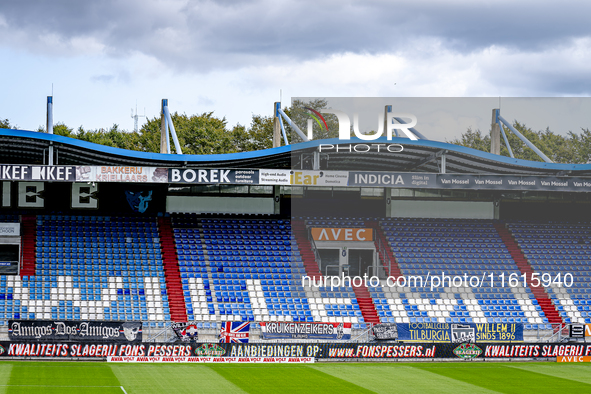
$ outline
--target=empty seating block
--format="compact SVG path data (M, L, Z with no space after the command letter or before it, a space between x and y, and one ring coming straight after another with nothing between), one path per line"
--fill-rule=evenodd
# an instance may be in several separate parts
M506 224L525 256L541 280L550 285L545 289L565 323L591 323L591 317L588 312L587 304L591 299L591 270L589 264L591 257L591 224L584 222L577 223L561 222L529 222L516 221Z
M0 276L0 321L11 319L59 319L130 320L160 323L171 320L156 218L92 216L43 215L37 217L36 260L36 276ZM365 324L352 288L302 288L300 279L306 272L288 219L202 218L189 214L178 214L171 217L184 299L188 318L208 325L227 320L261 322L273 321L350 322L354 328L364 328ZM403 287L389 287L384 280L379 286L368 288L381 322L426 322L525 323L527 328L546 328L547 319L529 288L519 285L513 288L500 282L500 275L521 274L494 227L491 220L383 218L378 221L404 276L469 276L485 277L487 282L481 287L455 287L447 284L431 289L429 284L406 283ZM591 226L587 223L552 223L512 222L507 225L535 271L552 275L572 274L572 287L565 287L552 282L547 291L565 322L591 323L591 273L588 262L591 258ZM351 218L318 218L302 218L307 226L340 227L364 227L366 220ZM18 221L18 216L9 216L2 221ZM490 286L489 274L494 274L495 282Z
M172 219L175 242L187 310L189 319L211 321L304 321L312 319L303 289L299 284L305 271L291 233L291 227L288 221L274 219L258 220L236 218L232 219L198 218L191 215L175 215Z
M543 317L534 306L535 298L529 289L518 286L512 289L508 284L508 278L512 273L520 275L519 270L491 222L486 220L434 219L416 219L390 218L379 221L404 276L408 278L414 276L424 278L444 275L448 277L462 276L486 278L482 286L454 286L448 281L431 289L431 283L409 283L405 288L390 288L384 285L369 292L375 299L387 301L390 307L375 303L382 322L427 322L526 323L544 323ZM501 274L505 276L504 286L500 281ZM491 286L490 277L491 273L494 279Z
M123 217L46 215L37 217L36 263L37 271L35 276L1 278L6 290L4 294L5 318L36 319L60 319L150 321L170 321L156 219L152 217ZM9 297L12 305L9 313L7 304Z

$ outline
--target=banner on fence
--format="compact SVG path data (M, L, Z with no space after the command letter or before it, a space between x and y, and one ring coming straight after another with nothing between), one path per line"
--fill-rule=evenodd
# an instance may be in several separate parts
M222 322L219 337L219 343L249 343L249 336L250 322Z
M523 341L523 324L519 323L502 323L496 324L488 323L484 324L470 323L397 323L398 339L403 341L451 343L478 342L502 342Z
M372 327L373 333L376 339L381 340L392 340L398 338L397 328L397 324L391 323L393 324L378 324Z
M97 341L120 342L142 342L142 322L87 321L30 320L9 320L8 325L8 336L11 341Z
M590 337L591 335L591 324L570 324L569 327L569 337L574 338L581 338Z
M172 323L171 326L172 329L175 333L178 338L182 341L196 341L198 338L198 334L197 323L193 322L183 322L179 323Z
M174 183L197 184L259 184L259 169L194 169L172 168L168 170L168 183Z
M168 168L128 166L81 166L76 168L76 180L90 182L115 182L138 183L164 183L168 182Z
M261 337L264 339L318 339L341 340L349 340L351 337L351 323L325 323L271 322L260 323L261 329Z
M591 362L591 356L558 356L556 361L559 362L567 363L580 362L587 362L585 363Z
M560 362L586 362L591 355L591 344L511 343L463 343L459 344L445 343L356 343L349 342L337 343L206 343L132 343L110 342L6 342L0 342L0 358L48 358L56 359L77 358L106 359L110 357L132 357L128 360L110 359L114 361L133 362L184 362L182 358L224 359L231 358L259 359L270 358L283 359L288 358L341 359L393 360L416 359L537 359L541 358L556 360L560 357L568 357ZM170 361L161 359L170 357Z

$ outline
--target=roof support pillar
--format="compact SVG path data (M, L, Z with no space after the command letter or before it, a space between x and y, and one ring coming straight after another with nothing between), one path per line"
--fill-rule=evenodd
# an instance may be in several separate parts
M393 122L389 116L387 115L392 112L392 105L387 105L385 106L384 115L384 125L383 129L387 134L388 130L388 122ZM399 137L399 134L398 129L395 128L394 131L396 137Z
M498 120L498 109L492 109L491 136L491 148L490 152L493 154L500 155L500 136L501 132L500 127Z
M53 105L53 97L48 95L47 100L47 105L46 130L48 134L53 134L53 113L52 109ZM48 152L48 165L54 165L54 152L53 141L50 141Z
M499 114L498 117L499 121L503 124L510 130L519 138L531 149L540 157L547 163L552 163L554 162L550 159L523 135L518 131L508 122Z
M273 118L273 127L272 146L273 148L281 146L281 131L282 133L281 125L280 116L277 109L280 108L281 103L277 102L274 103Z
M447 151L443 149L431 154L423 159L420 160L412 164L405 168L405 171L410 171L420 167L423 165L436 160L441 157L444 156Z
M167 99L162 99L161 110L161 121L160 130L161 134L160 149L160 153L170 153L169 141L168 134L168 130L166 126L166 119L164 111L164 106L167 105Z

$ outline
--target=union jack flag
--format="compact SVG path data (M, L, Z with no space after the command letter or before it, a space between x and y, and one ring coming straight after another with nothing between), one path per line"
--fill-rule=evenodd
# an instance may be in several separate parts
M219 338L219 343L248 343L250 323L248 322L221 322L221 328Z

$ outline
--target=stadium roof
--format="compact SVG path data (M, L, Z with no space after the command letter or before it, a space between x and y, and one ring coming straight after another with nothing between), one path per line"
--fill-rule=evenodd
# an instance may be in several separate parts
M52 144L56 152L56 165L100 165L205 168L272 168L276 169L301 168L301 163L309 159L321 147L321 169L328 170L391 171L440 173L441 156L445 156L446 173L529 175L567 175L586 176L591 175L591 164L558 164L514 159L443 142L424 140L412 141L406 138L394 138L390 141L383 138L373 141L365 141L354 138L346 142L336 139L318 140L258 151L227 154L203 155L179 155L132 151L100 145L62 136L37 132L8 129L0 129L0 162L7 164L44 164L44 153ZM386 147L391 144L399 144L403 146L402 152L388 152ZM357 144L358 152L348 148ZM370 152L362 152L368 148L360 144L371 146ZM375 144L381 144L379 153Z

